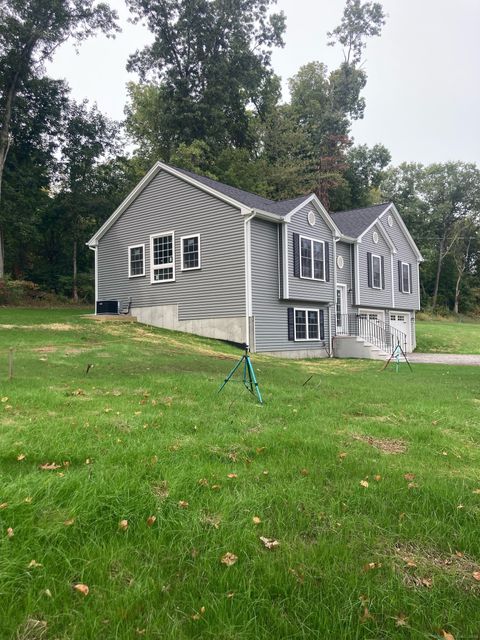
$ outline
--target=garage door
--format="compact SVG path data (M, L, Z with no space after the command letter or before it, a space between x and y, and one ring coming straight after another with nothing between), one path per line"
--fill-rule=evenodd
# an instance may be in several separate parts
M410 313L403 313L399 314L390 314L390 326L406 335L406 349L408 353L412 350L411 346L410 323Z

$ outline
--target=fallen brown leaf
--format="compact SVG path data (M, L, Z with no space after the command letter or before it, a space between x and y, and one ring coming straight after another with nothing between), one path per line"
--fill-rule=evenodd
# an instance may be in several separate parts
M199 620L206 610L204 606L202 606L199 611L199 612L192 614L191 618L194 620Z
M480 571L474 571L472 575L473 577L476 581L480 581Z
M347 453L345 452L340 452L338 455L338 456L341 460L345 458L347 455Z
M378 474L374 476L374 480L378 482L382 479L382 476Z
M476 489L471 492L474 494L480 494L480 488L478 489Z
M75 520L75 517L65 520L63 524L66 526L70 526L74 524L76 519Z
M404 475L404 479L408 481L410 481L414 480L415 476L415 474L411 473L407 473L405 474Z
M309 474L309 470L305 468L303 468L300 470L300 474L303 476L308 476Z
M363 564L363 569L364 571L368 571L381 568L382 564L379 562L371 562L364 565Z
M14 531L12 527L8 527L7 530L7 537L9 538L13 538L14 536Z
M260 517L256 516L255 515L252 519L252 522L256 525L260 524L261 522L261 521Z
M236 479L238 477L236 473L230 473L226 476L230 479Z
M55 470L61 468L61 465L54 464L56 463L54 462L50 463L45 463L39 466L40 469L45 470Z
M408 618L403 614L399 614L399 616L395 617L395 624L397 627L408 626Z
M446 640L455 640L455 637L450 633L442 629L443 639Z
M421 584L426 587L430 589L433 585L433 580L430 578L422 578L421 580Z
M188 508L189 504L188 501L180 500L178 503L178 507L184 509Z
M80 583L73 585L73 589L85 596L87 596L89 593L89 587L85 584Z
M269 538L263 537L265 536L260 536L260 539L266 549L274 549L280 545L279 541L275 539Z
M220 561L227 566L231 566L235 564L237 562L238 558L236 555L230 552L226 552L222 557Z
M122 519L119 523L118 528L123 531L124 531L128 529L128 520L126 519Z
M205 478L203 478L198 480L198 484L201 486L208 486L209 484L208 480Z
M43 566L42 564L37 562L37 561L33 559L33 561L32 559L28 565L28 568L39 568Z
M17 461L21 461L25 460L26 456L26 455L22 453L17 456Z
M6 502L2 502L4 503L0 503L0 510L5 509L8 507L8 503Z
M148 517L146 522L148 527L152 527L156 520L157 519L155 515L152 515Z
M367 621L368 619L372 619L374 618L367 607L365 607L364 610L363 614L360 617L360 622L363 623Z
M368 489L369 485L368 481L364 480L361 480L360 483L361 486Z

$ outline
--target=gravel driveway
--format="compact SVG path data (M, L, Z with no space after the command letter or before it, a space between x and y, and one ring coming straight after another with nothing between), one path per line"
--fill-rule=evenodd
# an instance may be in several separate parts
M456 354L428 353L412 353L407 356L411 363L420 363L461 365L480 366L480 355Z

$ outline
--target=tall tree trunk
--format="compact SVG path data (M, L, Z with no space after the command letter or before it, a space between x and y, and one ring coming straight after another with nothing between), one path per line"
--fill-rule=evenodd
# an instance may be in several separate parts
M462 277L463 272L459 272L457 276L456 284L455 289L454 310L454 313L457 314L459 313L459 307L460 289L460 285Z
M1 201L3 177L5 165L10 145L10 132L13 104L16 95L19 77L18 71L14 76L10 84L6 89L6 98L4 112L1 124L0 133L0 279L4 279L4 233L1 212Z
M78 294L77 271L77 240L75 239L73 243L73 280L72 295L74 303L78 303Z
M437 303L439 284L442 266L444 255L445 237L441 238L438 256L436 275L433 295L432 302L432 310L435 310Z

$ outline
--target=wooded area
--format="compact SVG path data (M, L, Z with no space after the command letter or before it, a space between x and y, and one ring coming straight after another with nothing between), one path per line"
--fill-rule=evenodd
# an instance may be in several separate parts
M0 7L0 275L4 289L13 280L28 280L49 291L78 300L93 300L93 257L84 244L157 159L271 198L288 198L315 191L329 211L339 211L393 199L426 259L421 268L423 307L447 308L459 313L480 310L479 245L480 171L475 164L460 162L390 165L390 153L384 145L355 145L351 135L352 122L363 117L366 106L362 93L368 79L362 57L369 38L380 36L386 19L381 3L347 0L341 22L329 35L330 44L343 50L343 62L333 71L317 60L303 66L289 81L289 100L282 102L279 78L271 66L273 48L283 46L285 15L273 11L274 0L126 0L133 20L146 23L154 38L151 45L130 54L128 69L138 74L139 82L129 83L125 122L113 122L90 103L73 101L67 83L46 76L44 64L66 40L82 41L102 33L112 37L121 27L115 11L92 0L5 0ZM128 142L136 145L133 154L124 153Z

